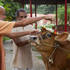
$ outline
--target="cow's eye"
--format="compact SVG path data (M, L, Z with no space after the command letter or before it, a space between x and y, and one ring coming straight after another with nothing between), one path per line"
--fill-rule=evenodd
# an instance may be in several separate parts
M46 35L47 37L51 37L51 33L47 33Z
M46 39L46 36L44 35L41 36L43 37L41 38Z

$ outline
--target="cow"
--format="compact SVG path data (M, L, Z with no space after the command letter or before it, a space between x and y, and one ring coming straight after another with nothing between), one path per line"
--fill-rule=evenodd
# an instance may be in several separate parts
M64 32L60 34L55 34L50 31L49 31L44 28L42 28L40 33L38 34L36 35L38 36L32 36L31 39L32 44L33 44L40 53L42 57L42 59L45 65L46 69L47 70L70 70L70 55L69 57L70 51L69 52L70 48L70 34L66 32Z

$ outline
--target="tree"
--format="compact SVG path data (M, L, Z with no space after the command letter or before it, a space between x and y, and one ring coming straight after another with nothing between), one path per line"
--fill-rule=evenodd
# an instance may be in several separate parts
M64 24L65 18L65 6L63 5L58 7L58 12L59 22L60 24ZM70 5L68 3L67 8L67 20L69 23L70 25Z
M51 13L53 14L55 10L55 5L39 5L37 9L37 12L42 14L46 14Z
M10 21L15 19L15 14L16 10L22 7L22 5L16 2L14 2L11 0L1 0L0 3L0 5L4 7L6 10L6 16L7 16L6 20Z

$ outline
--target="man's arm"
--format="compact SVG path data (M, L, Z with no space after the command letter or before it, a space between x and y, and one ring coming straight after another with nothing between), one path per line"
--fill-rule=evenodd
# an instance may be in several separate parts
M17 21L15 25L14 26L14 27L25 26L29 24L32 24L40 20L44 19L48 20L52 20L52 18L45 16L41 16L43 17L38 17L32 18L34 17L30 18L24 19L20 21Z
M8 33L4 35L12 39L13 39L23 36L28 35L32 35L33 33L33 35L37 33L39 31L28 31L24 32L18 32Z

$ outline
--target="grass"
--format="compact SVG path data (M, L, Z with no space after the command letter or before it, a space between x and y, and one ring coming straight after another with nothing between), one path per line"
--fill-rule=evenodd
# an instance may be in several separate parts
M42 56L35 56L39 59L42 59Z
M5 38L4 36L3 41L10 40L10 38L6 37Z

